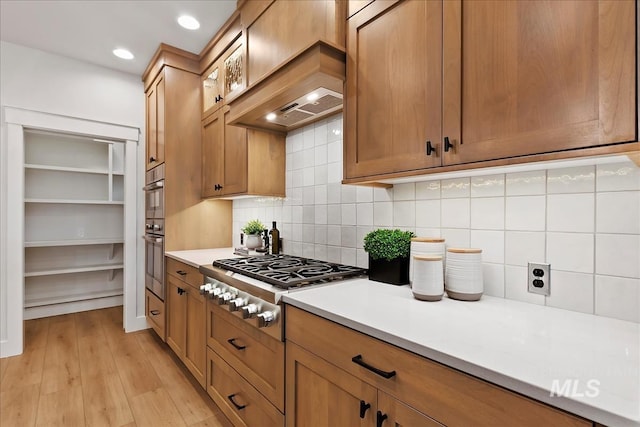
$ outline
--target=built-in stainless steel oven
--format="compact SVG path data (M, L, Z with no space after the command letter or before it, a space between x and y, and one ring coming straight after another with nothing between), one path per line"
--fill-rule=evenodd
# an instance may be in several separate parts
M165 295L164 262L164 165L162 164L146 173L146 184L144 188L146 204L145 209L146 213L145 217L145 286L159 298L164 301Z

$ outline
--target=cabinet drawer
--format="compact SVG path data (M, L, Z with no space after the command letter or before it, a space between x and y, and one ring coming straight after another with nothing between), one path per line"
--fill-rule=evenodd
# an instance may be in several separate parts
M165 341L165 319L166 315L164 302L161 300L154 294L148 290L145 290L146 310L146 316L149 323L162 340Z
M203 283L203 279L202 275L197 268L191 266L168 257L166 259L166 269L167 273L193 286L198 289Z
M591 426L590 422L545 405L427 359L291 306L286 307L286 339L294 342L394 397L440 422L447 425L508 425L531 426L547 425L562 426ZM390 378L386 378L356 363L351 359L360 355L360 362L390 373L395 372Z
M252 326L223 309L218 309L210 306L207 329L208 336L207 343L226 361L276 406L279 410L284 411L284 343L258 331Z
M215 402L235 426L275 426L284 427L284 415L280 412L254 388L246 381L213 350L207 348L207 392Z

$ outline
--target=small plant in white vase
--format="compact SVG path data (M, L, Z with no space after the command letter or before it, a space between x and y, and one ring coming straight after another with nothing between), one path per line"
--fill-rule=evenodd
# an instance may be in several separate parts
M257 219L249 221L242 229L242 231L246 236L246 247L249 249L253 249L258 248L262 246L262 240L261 233L265 230L265 226Z

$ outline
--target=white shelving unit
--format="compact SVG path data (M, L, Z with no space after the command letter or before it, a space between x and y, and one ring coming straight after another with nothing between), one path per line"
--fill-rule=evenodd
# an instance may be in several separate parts
M124 157L125 147L122 143L60 133L24 130L24 318L29 319L122 304L123 296L124 241Z

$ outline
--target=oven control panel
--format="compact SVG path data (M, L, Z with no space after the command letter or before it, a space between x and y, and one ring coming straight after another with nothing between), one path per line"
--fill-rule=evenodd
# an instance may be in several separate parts
M205 283L200 286L200 293L204 295L208 298L215 304L227 309L230 312L258 328L269 328L269 334L281 338L280 331L271 330L280 326L281 306L268 302L249 293L236 288L213 278L205 276Z

